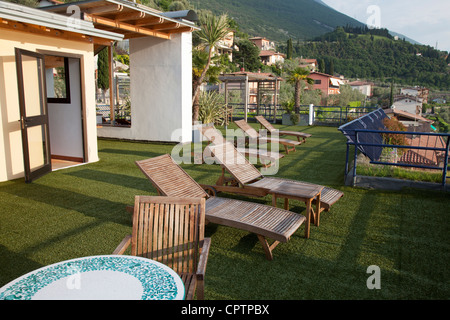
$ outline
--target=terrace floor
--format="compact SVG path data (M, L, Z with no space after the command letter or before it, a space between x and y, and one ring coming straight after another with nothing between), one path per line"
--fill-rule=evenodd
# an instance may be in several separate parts
M450 251L450 237L448 217L450 210L449 193L410 189L399 191L369 190L344 186L345 138L335 127L288 127L313 134L309 140L280 161L280 168L276 176L313 182L342 190L346 194L329 211L322 213L319 227L312 226L310 239L305 239L303 226L292 236L290 242L278 246L274 251L274 261L268 261L256 236L236 229L210 224L206 226L206 235L213 239L206 271L205 298L213 300L262 299L335 299L450 299L449 271ZM156 195L156 191L133 162L171 152L174 145L103 140L99 140L99 162L69 168L52 172L28 185L21 179L0 183L0 286L34 269L57 262L83 256L110 254L125 236L131 232L131 217L124 208L133 203L135 195ZM222 172L218 165L182 164L183 168L200 184L213 184ZM377 265L381 271L381 289L368 290L367 286L368 266ZM236 197L230 194L219 194L271 205L271 197L259 198ZM305 211L304 203L293 201L290 209L301 214Z

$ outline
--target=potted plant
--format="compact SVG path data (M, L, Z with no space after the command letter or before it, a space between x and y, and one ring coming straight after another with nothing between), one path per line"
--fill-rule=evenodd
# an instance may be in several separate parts
M299 124L300 120L300 115L296 113L295 112L295 105L294 101L290 100L291 101L284 102L282 105L285 111L285 112L282 116L282 124L285 125L290 125Z

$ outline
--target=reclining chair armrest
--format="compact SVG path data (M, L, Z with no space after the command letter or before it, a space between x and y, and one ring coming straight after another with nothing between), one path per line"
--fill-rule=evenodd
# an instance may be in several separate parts
M211 238L204 238L202 248L201 246L201 251L200 255L196 274L198 280L203 280L204 276L205 276L207 260L208 259L209 251L211 243Z
M126 236L113 252L113 255L122 255L126 250L129 246L131 242L132 237L133 236L130 235Z

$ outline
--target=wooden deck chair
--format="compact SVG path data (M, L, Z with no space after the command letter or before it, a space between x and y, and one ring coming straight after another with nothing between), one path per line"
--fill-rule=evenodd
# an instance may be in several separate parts
M262 129L263 126L270 134L276 133L280 136L295 136L299 142L306 142L306 138L312 137L311 136L311 134L301 132L293 131L288 131L280 130L276 129L273 125L262 116L255 116L255 118L260 124Z
M131 244L131 255L144 257L155 260L167 265L180 275L185 287L185 300L192 300L197 292L197 299L204 300L204 280L211 239L204 237L205 217L205 198L187 198L152 196L136 196L134 208L132 234L124 238L112 254L123 254Z
M237 150L243 154L249 157L259 158L263 166L267 168L279 162L277 161L285 156L277 152L271 151L264 149L260 149L244 147L237 147ZM226 141L222 134L212 125L205 125L200 128L200 131L205 138L211 143L217 144L221 144Z
M244 120L233 121L245 134L247 134L250 139L256 139L259 143L263 142L264 143L278 143L284 146L286 152L288 155L290 151L296 151L295 147L301 144L301 142L288 139L275 138L268 136L266 137L262 136L252 127Z
M212 223L240 229L256 234L259 240L262 245L268 260L273 260L272 250L281 242L287 243L291 236L306 220L304 216L290 211L256 203L211 196L175 162L169 154L165 154L157 157L135 162L148 179L152 182L160 195L171 197L199 197L206 198L206 212L205 217L206 221ZM275 241L269 245L267 238Z
M289 203L289 199L299 199L298 190L302 189L302 192L307 192L321 186L316 184L300 181L273 177L264 177L257 168L252 165L242 154L240 154L232 144L227 141L220 145L215 145L211 144L206 147L216 160L222 167L222 174L219 178L214 186L209 186L216 192L227 192L259 197L272 194L272 204L276 206L276 199L279 197L285 199L285 205L284 209L288 210ZM323 210L328 211L332 205L336 202L343 196L343 192L324 186L320 193L320 197L316 197L311 201L316 207L316 212L313 211L311 204L305 200L307 207L306 215L307 219L307 223L305 227L305 235L309 238L309 224L310 218L314 219L315 226L319 226L320 214ZM226 171L233 177L229 177L224 176Z

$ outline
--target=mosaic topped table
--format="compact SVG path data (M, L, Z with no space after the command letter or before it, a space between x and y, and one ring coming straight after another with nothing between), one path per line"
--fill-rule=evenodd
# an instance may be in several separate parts
M7 300L179 300L184 299L185 292L184 285L179 275L167 266L154 260L140 257L121 255L102 255L73 259L49 265L26 274L0 288L0 300Z

